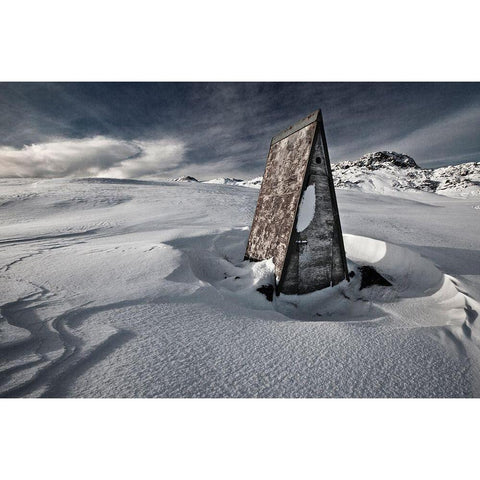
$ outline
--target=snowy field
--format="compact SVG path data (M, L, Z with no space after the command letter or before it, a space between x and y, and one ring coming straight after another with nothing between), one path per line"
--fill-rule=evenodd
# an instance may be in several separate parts
M274 297L273 303L255 289L272 281L272 262L250 263L242 261L259 189L208 183L145 182L114 180L44 180L0 179L0 336L0 392L1 396L92 397L459 397L480 396L480 342L478 314L480 310L480 197L459 199L431 193L405 191L384 195L356 190L336 190L350 269L356 273L351 282L303 297ZM371 265L394 285L360 289L359 266Z

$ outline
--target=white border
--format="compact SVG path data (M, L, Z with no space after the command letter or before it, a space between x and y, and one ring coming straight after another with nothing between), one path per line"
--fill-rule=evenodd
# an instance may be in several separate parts
M23 400L2 402L2 433L0 443L3 478L34 478L38 480L102 478L109 479L179 478L220 479L274 479L343 478L353 479L473 478L468 474L476 471L474 435L480 426L479 417L475 413L479 401L457 400L198 400Z
M85 0L81 2L17 0L1 6L0 44L2 49L0 75L1 81L193 81L407 81L479 81L480 73L478 58L478 13L468 8L474 2L384 1L343 2L285 1L202 2L104 1ZM2 477L7 478L63 479L112 478L304 479L309 478L470 478L477 468L474 455L479 424L477 400L355 400L102 400L1 400L0 443Z
M187 81L341 81L435 81L480 80L478 56L478 16L474 2L461 0L455 2L406 0L397 3L376 0L323 2L310 0L286 1L245 0L241 2L228 2L217 0L167 2L140 0L133 2L121 0L85 0L81 2L17 0L2 4L0 33L1 57L0 79L4 81L30 80L35 81Z

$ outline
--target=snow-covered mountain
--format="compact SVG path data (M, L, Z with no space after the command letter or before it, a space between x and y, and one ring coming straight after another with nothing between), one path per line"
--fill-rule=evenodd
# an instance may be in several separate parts
M381 151L367 154L355 161L345 161L332 165L332 171L336 189L354 189L372 193L380 193L389 194L400 191L422 191L454 197L471 197L480 196L480 162L473 162L433 169L421 168L411 156L401 153L386 151ZM241 186L255 188L260 188L262 177L258 177L246 181L228 178L222 178L211 180L204 183L211 183Z
M205 183L213 184L230 185L238 185L238 184L243 182L243 180L242 179L238 179L227 177L221 177L202 182Z
M199 181L195 178L191 176L182 176L180 177L171 179L170 181L179 182L197 182Z
M395 152L384 151L380 152L369 153L354 161L346 161L332 165L332 171L336 188L358 189L373 193L391 193L396 191L415 190L430 192L450 196L480 196L480 162L474 162L433 169L425 169L418 166L411 156Z
M260 188L262 181L263 177L261 176L249 180L245 180L226 177L216 178L211 180L205 181L202 183L215 184L228 185L237 186L241 186L253 188Z
M242 186L259 189L261 185L263 178L264 177L260 176L249 180L245 180L239 183L240 186Z

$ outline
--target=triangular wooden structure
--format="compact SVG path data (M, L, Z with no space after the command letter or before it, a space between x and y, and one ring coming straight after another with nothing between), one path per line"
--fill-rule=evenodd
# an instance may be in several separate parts
M348 274L341 228L321 112L317 110L300 121L283 131L272 139L260 192L244 258L257 261L273 258L276 277L276 293L303 294L334 285L347 278Z

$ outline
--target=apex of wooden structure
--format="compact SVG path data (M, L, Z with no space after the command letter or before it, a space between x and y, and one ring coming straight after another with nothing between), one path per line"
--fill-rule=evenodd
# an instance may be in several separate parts
M322 119L321 110L317 110L272 138L255 214L248 241L245 258L256 261L274 258L277 293L294 294L303 294L334 285L347 278L348 274L339 216Z

